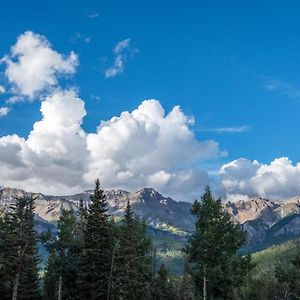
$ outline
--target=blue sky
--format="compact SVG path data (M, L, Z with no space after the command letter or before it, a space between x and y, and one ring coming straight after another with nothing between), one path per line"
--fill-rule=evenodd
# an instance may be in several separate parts
M201 168L216 171L224 164L239 158L244 158L251 161L257 160L262 164L268 164L275 159L287 156L295 165L300 159L300 146L298 142L300 101L300 22L299 15L300 3L296 1L109 1L31 1L12 3L5 1L0 12L0 56L10 53L10 48L21 34L29 30L46 37L56 51L66 55L73 51L79 56L79 64L75 74L59 79L61 88L76 87L80 96L84 101L87 114L83 120L82 127L86 133L94 133L101 120L107 120L125 111L133 111L146 99L157 99L167 112L179 104L184 113L196 119L192 129L198 140L215 140L222 151L227 151L227 156L221 155L216 159L201 162ZM15 134L26 138L35 122L41 119L40 101L25 101L13 105L7 116L0 118L0 136ZM116 54L112 51L118 42L131 39L123 58L124 71L107 79L104 72L115 62ZM3 106L11 94L7 92L0 95ZM2 63L2 85L7 86L7 80L3 73L6 66Z

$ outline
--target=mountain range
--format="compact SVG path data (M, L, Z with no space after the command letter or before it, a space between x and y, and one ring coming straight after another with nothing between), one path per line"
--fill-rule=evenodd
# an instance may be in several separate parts
M291 198L273 201L259 197L254 197L247 200L241 200L233 202L223 202L224 207L232 216L235 220L239 221L247 232L247 244L244 248L244 252L250 252L262 249L270 245L295 238L300 236L300 196L296 196ZM190 212L192 204L187 202L178 202L169 197L165 197L155 190L151 188L145 188L135 192L129 192L121 190L108 190L104 192L107 199L109 213L114 215L117 220L123 216L127 201L129 200L135 213L145 220L148 225L149 231L154 236L166 237L170 239L186 240L189 234L193 231L194 219ZM66 196L58 196L46 195L39 193L29 193L35 197L36 213L37 219L42 230L50 224L55 224L59 217L62 208L77 210L81 198L87 205L93 190L88 190L78 194ZM14 199L28 193L19 189L3 188L0 198L0 205L3 209L7 208L13 203Z

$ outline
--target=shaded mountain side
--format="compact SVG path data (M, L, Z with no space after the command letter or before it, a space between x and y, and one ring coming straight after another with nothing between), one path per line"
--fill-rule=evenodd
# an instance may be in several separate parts
M248 235L247 244L242 249L242 253L250 253L261 250L280 243L296 239L300 237L300 214L294 214L288 215L277 222L273 226L269 227L260 219L248 221L242 225L246 230Z

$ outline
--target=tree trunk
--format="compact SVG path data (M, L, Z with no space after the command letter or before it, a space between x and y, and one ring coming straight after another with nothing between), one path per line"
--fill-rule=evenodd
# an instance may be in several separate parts
M16 275L14 282L13 289L12 300L17 300L17 296L19 283L19 274L20 276L19 271Z
M111 290L112 283L112 279L114 264L115 249L113 246L112 253L111 267L110 269L109 282L108 287L107 300L111 299L110 298Z
M58 300L61 300L62 296L61 298L62 294L62 277L60 274L59 279L58 294Z
M154 279L156 275L156 247L154 247L153 250L152 266L152 275Z
M203 300L207 300L207 285L206 272L206 268L204 265L203 274Z

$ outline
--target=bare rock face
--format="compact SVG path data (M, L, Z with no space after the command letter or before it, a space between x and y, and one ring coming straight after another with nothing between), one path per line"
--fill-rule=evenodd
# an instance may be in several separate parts
M270 200L258 197L252 198L246 201L245 200L241 200L233 203L229 202L225 203L225 207L228 212L233 215L236 220L241 223L244 223L251 220L262 219L268 223L273 223L277 219L273 211L280 206L278 203L270 201Z

